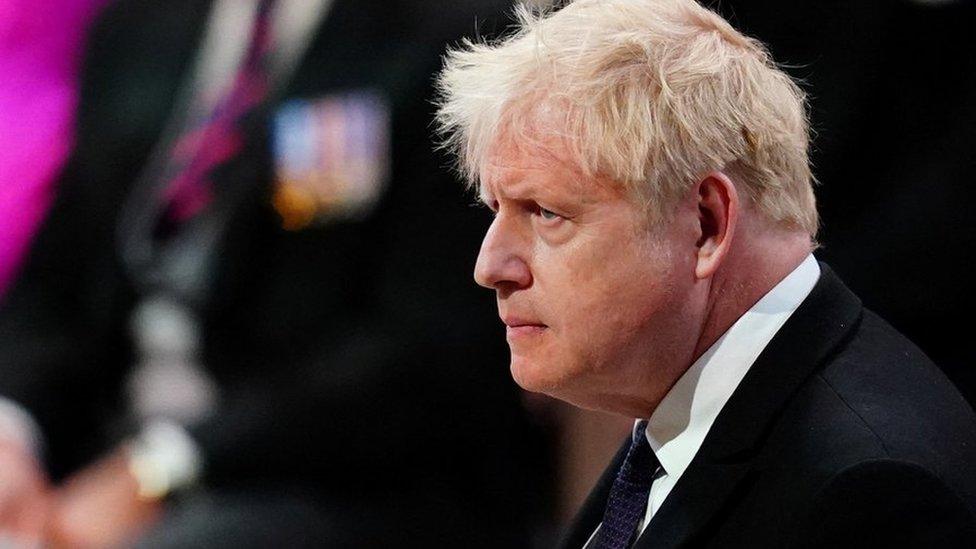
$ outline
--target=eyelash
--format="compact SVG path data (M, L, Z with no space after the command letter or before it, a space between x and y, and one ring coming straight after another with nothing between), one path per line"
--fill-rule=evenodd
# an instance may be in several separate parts
M534 213L538 215L546 221L553 221L562 219L566 219L566 217L553 211L538 205L535 205L535 209ZM499 207L498 202L494 201L489 203L483 203L485 207L489 210L492 216L498 216Z
M540 206L538 209L538 213L544 220L551 221L562 218L559 214L547 209Z

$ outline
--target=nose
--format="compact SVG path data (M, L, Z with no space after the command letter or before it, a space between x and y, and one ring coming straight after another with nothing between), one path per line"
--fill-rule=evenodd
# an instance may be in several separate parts
M494 220L488 230L482 243L475 268L474 277L477 283L484 287L499 290L510 290L528 287L532 281L531 271L523 256L524 250L524 245L520 243L520 238L515 228L505 222L500 214Z

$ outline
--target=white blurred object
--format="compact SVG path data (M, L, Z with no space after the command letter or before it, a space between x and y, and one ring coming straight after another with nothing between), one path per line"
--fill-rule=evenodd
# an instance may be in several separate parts
M132 413L143 423L143 429L130 445L130 470L138 483L140 497L151 500L160 499L172 491L194 484L199 477L202 466L201 452L194 441L181 425L190 425L205 419L215 408L218 398L218 386L199 362L201 343L200 321L190 309L163 295L156 295L139 303L132 316L131 328L138 355L137 363L130 376L128 387Z
M24 408L14 401L0 397L0 443L12 443L38 458L42 455L43 439L40 429L33 418Z
M218 399L218 389L216 383L199 363L199 351L201 346L199 321L190 310L163 296L156 296L143 301L138 305L132 318L132 331L138 354L138 362L130 376L128 386L132 410L136 417L142 420L165 418L181 424L192 424L205 418L215 407Z
M157 500L176 490L192 485L198 480L203 466L201 453L195 442L183 428L174 423L166 421L153 421L146 424L139 436L130 444L130 470L139 484L139 497L150 500Z

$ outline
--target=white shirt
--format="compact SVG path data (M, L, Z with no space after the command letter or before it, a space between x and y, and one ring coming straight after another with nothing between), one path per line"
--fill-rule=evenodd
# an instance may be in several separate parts
M733 324L708 350L699 357L674 385L649 418L645 435L661 466L661 470L652 485L644 518L638 525L638 531L642 532L670 493L699 450L713 423L739 384L762 351L812 290L820 276L820 267L811 253L803 262L765 295Z

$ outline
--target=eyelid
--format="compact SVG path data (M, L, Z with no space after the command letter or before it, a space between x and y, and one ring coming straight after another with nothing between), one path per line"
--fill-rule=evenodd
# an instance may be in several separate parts
M536 210L534 213L540 217L544 221L542 222L553 223L570 219L570 217L561 213L558 211L536 204ZM552 215L554 217L547 217L547 213Z
M544 219L549 220L553 220L564 217L559 214L549 209L539 206L539 215ZM551 218L546 214L551 214L552 216Z

